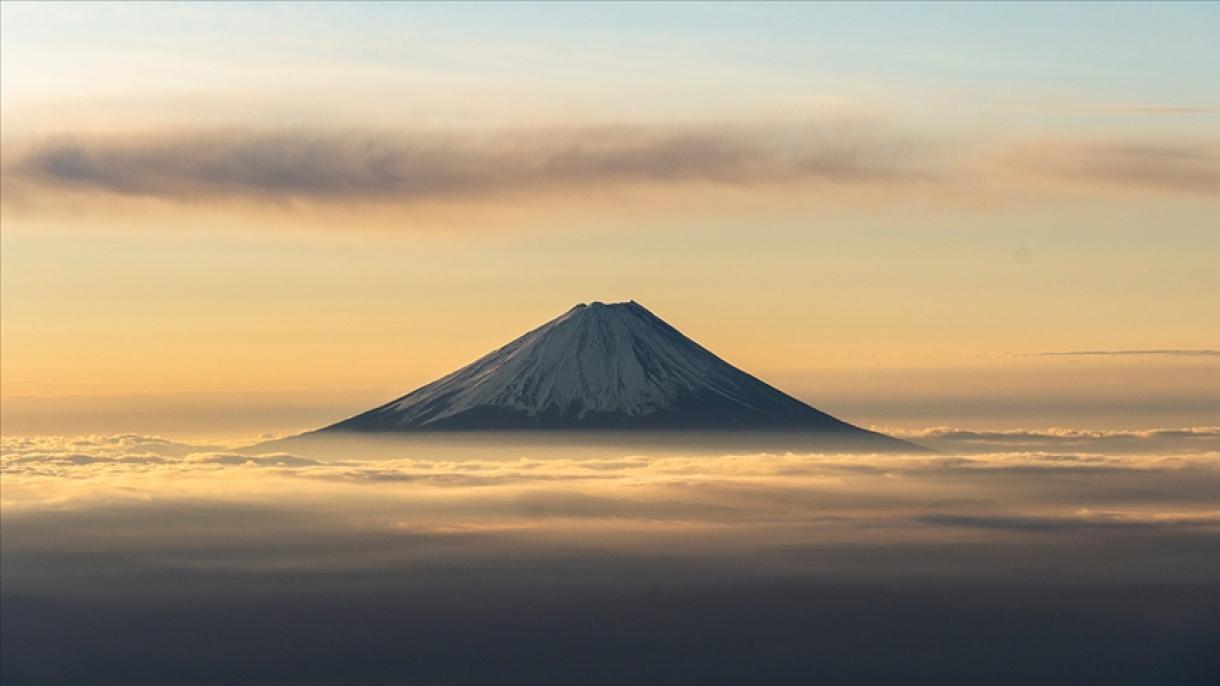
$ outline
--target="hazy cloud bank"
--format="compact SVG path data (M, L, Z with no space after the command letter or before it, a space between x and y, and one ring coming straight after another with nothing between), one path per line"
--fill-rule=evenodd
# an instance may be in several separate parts
M796 454L715 454L617 453L607 448L582 456L579 449L539 444L505 445L501 452L476 443L467 451L447 445L401 443L391 440L339 448L339 458L330 447L322 452L325 457L270 451L259 454L218 445L182 442L158 436L121 435L5 437L0 451L4 474L84 478L111 473L164 470L178 474L227 468L273 468L277 474L354 483L414 483L461 487L530 482L708 478L818 476L833 478L849 472L898 474L1005 471L1135 471L1220 466L1220 426L1176 429L1122 430L1088 430L1061 428L987 431L939 427L911 431L893 430L889 433L941 450L940 455Z
M988 516L1082 517L1110 511L1127 521L1149 516L1163 520L1169 513L1212 512L1220 493L1220 459L1209 449L1219 433L1213 429L1140 432L976 432L934 428L921 434L923 439L985 445L981 450L935 455L801 454L645 454L608 451L586 456L569 446L503 446L499 453L463 458L461 449L443 455L424 444L378 455L374 445L324 457L279 452L252 455L140 436L4 439L3 451L4 507L11 512L156 498L273 502L285 496L300 506L376 512L379 519L425 527L537 526L541 522L571 519L682 522L721 526L731 522L789 524L868 521L885 527L924 526L927 512L987 512ZM1150 445L1154 439L1199 447L1193 452L1068 452L1079 445ZM1037 443L1061 443L1059 452L1027 450Z
M5 586L76 593L111 592L108 578L167 578L164 593L181 593L181 582L221 588L273 578L278 589L294 574L307 586L321 578L346 578L345 586L411 578L445 579L457 569L533 578L572 566L582 583L599 578L623 580L624 569L651 570L640 578L687 565L725 575L856 578L858 574L913 579L959 573L978 578L1025 579L1032 569L1085 579L1101 571L1133 580L1204 579L1219 562L1213 552L1220 533L1220 462L1213 454L1132 455L1011 452L982 455L871 455L751 454L578 456L569 445L526 456L510 445L499 458L394 457L360 453L328 458L280 453L248 456L143 436L5 440L3 462ZM1112 560L1134 549L1147 552L1116 573Z

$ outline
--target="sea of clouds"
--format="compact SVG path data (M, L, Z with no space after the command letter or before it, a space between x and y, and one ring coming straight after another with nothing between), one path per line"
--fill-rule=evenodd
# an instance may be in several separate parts
M1074 683L1206 683L1214 674L1220 570L1220 458L1215 427L1134 432L926 430L903 436L939 450L915 455L767 453L683 454L506 445L502 450L421 447L403 452L262 451L137 435L5 437L0 487L0 579L5 683L349 683L617 683L657 681L806 683L811 669L837 683L1029 683L1066 676ZM201 645L218 658L199 663Z

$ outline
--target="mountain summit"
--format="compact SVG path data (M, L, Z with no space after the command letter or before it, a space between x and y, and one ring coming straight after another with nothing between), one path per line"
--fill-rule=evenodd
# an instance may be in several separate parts
M794 430L891 439L855 427L817 410L725 362L634 301L610 304L598 302L577 305L566 313L460 369L391 402L320 430L324 432L374 432L645 429L688 430Z

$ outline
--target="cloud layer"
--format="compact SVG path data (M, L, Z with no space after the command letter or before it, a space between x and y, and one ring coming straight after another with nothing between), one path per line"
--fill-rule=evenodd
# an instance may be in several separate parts
M730 681L757 679L757 645L790 645L774 683L807 682L811 647L831 644L824 661L843 665L844 681L859 680L863 658L843 661L843 631L854 628L861 657L875 655L879 640L921 665L938 645L957 663L962 635L976 639L982 627L1008 627L979 645L1020 645L1031 631L1063 640L1066 608L1074 607L1082 626L1118 632L1138 648L1117 652L1144 655L1157 640L1176 648L1168 666L1216 653L1190 636L1211 635L1220 567L1220 463L1213 452L1133 453L1021 451L1011 443L1074 441L1094 448L1115 437L1085 431L971 432L944 429L926 432L942 441L986 442L983 452L906 455L647 453L576 446L411 444L379 450L374 442L342 454L254 454L137 435L3 440L3 569L6 669L41 675L44 664L80 664L81 653L128 670L112 683L158 683L158 678L130 679L131 671L174 649L164 632L197 628L215 609L215 622L186 644L265 654L295 637L275 667L300 664L302 641L316 641L327 660L303 669L293 683L331 683L324 676L409 653L392 675L415 674L423 654L444 683L470 662L471 644L482 656L510 641L500 661L526 655L548 675L576 635L581 671L594 659L611 666L654 656L689 677L692 654L706 656L710 625L727 646L747 645L749 667ZM1190 444L1206 432L1192 429L1187 436L1148 431L1121 440ZM1079 664L1073 655L1027 674L1062 674L1061 664ZM150 672L172 674L185 661L168 658ZM98 637L135 637L125 659L122 646ZM877 676L877 682L902 681L909 669ZM1126 612L1120 629L1098 612ZM175 619L147 618L149 610L179 612ZM1159 662L1132 683L1166 673ZM1164 617L1169 606L1190 608L1194 614ZM75 672L55 683L88 681ZM926 637L929 646L911 648L912 637ZM197 682L228 682L231 672ZM986 452L1007 441L1008 452Z
M987 510L994 516L1052 516L1078 520L1083 512L1123 512L1123 518L1164 517L1166 510L1146 511L1148 503L1172 503L1188 512L1220 495L1216 456L1220 429L1198 428L1139 432L925 430L910 437L943 448L962 448L940 455L692 454L622 452L610 447L590 451L564 445L471 445L469 450L425 443L357 443L307 455L276 452L253 454L136 435L3 439L4 506L21 510L38 510L80 500L123 501L136 494L214 499L219 491L237 499L287 493L342 502L355 495L410 517L419 525L493 525L566 519L675 521L711 523L798 523L816 514L891 522L933 511ZM1097 491L1099 486L1140 482L1139 493ZM1041 484L1049 476L1086 480L1075 486ZM1099 526L1091 513L1088 526Z

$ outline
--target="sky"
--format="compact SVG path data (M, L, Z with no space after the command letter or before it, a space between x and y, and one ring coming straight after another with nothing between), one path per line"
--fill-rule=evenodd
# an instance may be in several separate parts
M580 302L635 299L728 361L823 409L862 425L913 430L930 427L1149 429L1214 425L1220 410L1220 7L1215 3L766 4L6 3L0 6L0 309L0 397L5 435L138 431L191 437L293 432L316 427L386 401L468 362Z

